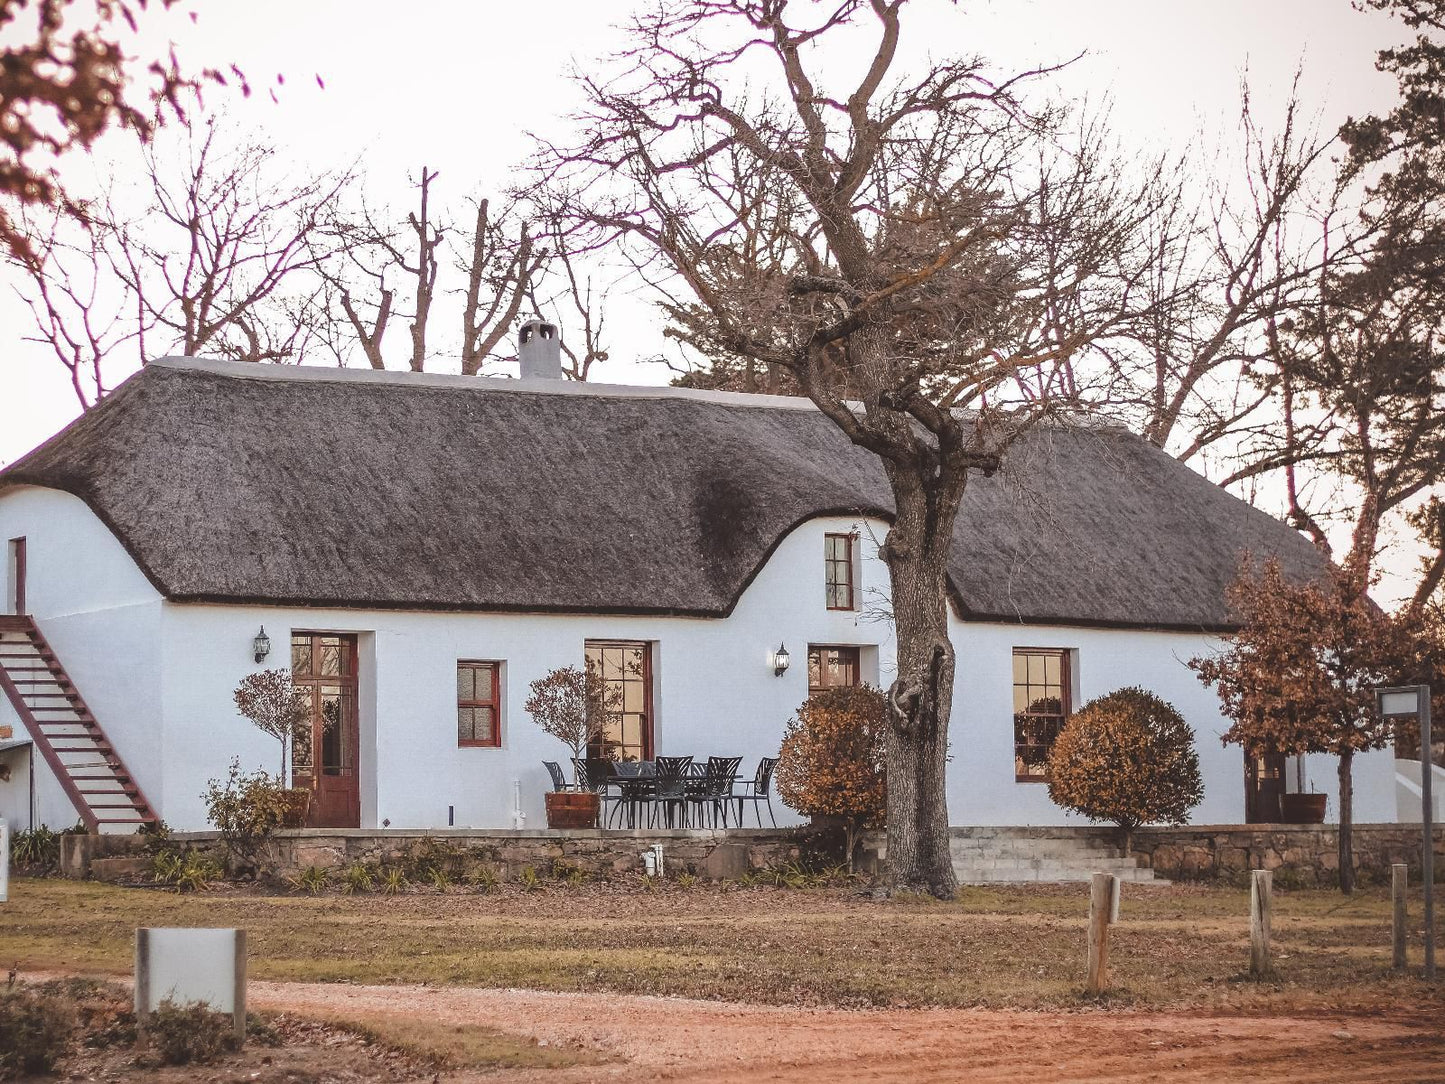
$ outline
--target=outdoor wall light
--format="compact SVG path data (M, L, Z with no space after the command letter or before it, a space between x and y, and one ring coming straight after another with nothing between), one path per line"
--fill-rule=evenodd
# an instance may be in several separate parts
M263 625L253 641L254 659L257 664L263 663L271 649L271 643Z
M779 648L772 654L772 662L775 676L781 677L788 669L790 665L790 656L785 646L781 642Z

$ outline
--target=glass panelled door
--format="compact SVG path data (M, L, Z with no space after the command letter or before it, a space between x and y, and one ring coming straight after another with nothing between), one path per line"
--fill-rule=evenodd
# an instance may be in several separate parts
M651 696L651 650L648 642L608 641L587 641L585 647L586 661L589 669L601 675L608 712L608 719L601 740L588 749L588 755L594 757L604 756L624 761L649 760L653 758L653 726Z
M313 827L359 827L359 730L357 708L357 641L354 635L297 632L292 635L292 682L307 693L311 706L310 730L297 735L292 748L293 787L311 786L313 794L308 824Z

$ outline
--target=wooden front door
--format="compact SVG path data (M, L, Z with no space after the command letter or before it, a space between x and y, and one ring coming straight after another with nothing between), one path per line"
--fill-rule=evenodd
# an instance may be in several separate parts
M1246 823L1278 823L1282 822L1281 797L1285 791L1286 756L1280 753L1251 754L1247 750L1245 754L1246 794Z
M360 827L359 773L359 728L357 706L357 638L353 635L299 632L292 635L292 672L294 684L306 692L312 705L309 732L296 735L292 756L293 786L312 788L312 802L307 824L312 827Z

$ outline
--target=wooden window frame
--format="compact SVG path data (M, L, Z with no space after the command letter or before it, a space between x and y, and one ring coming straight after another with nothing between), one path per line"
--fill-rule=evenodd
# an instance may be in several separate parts
M830 532L825 534L825 601L828 611L856 611L855 545L858 537L854 533ZM840 560L829 556L829 545L835 539L842 540L845 544L845 560ZM830 598L838 587L846 587L847 601L845 605L834 605ZM834 579L834 572L840 565L846 569L846 581L838 581Z
M653 683L654 665L654 648L657 641L614 639L584 639L584 661L589 649L623 648L628 649L642 648L643 667L640 679L643 693L643 713L645 724L642 731L642 754L639 760L650 761L655 758L656 738L655 731L656 725ZM600 750L590 745L585 755L590 758L600 754Z
M464 700L458 695L456 709L468 708L489 707L493 710L493 736L491 740L463 739L458 731L457 742L458 748L502 748L502 709L500 693L500 676L503 663L499 660L471 659L458 659L456 665L458 670L464 667L474 668L487 667L491 668L491 698L487 700Z
M1061 730L1072 713L1072 649L1062 648L1019 646L1012 649L1010 658L1011 668L1011 702L1013 689L1017 687L1017 682L1012 680L1012 662L1019 656L1044 656L1055 657L1060 660L1060 711L1057 715ZM1048 783L1047 775L1019 774L1016 768L1015 783ZM1054 718L1056 713L1029 712L1011 712L1011 721L1020 714L1042 718ZM1014 748L1017 761L1019 744L1015 735Z
M815 651L820 653L820 676L823 671L821 653L828 651L847 652L852 654L854 667L854 681L849 685L832 685L812 686L810 672L809 677L809 696L830 688L857 687L863 683L862 670L862 649L860 645L837 644L809 644L807 649L808 657L806 661L811 672L811 657Z

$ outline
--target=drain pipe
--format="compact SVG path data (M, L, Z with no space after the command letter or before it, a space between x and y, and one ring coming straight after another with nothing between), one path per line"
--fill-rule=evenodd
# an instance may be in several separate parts
M522 810L520 784L520 778L513 778L513 803L512 822L514 830L523 830L525 825L525 815Z

